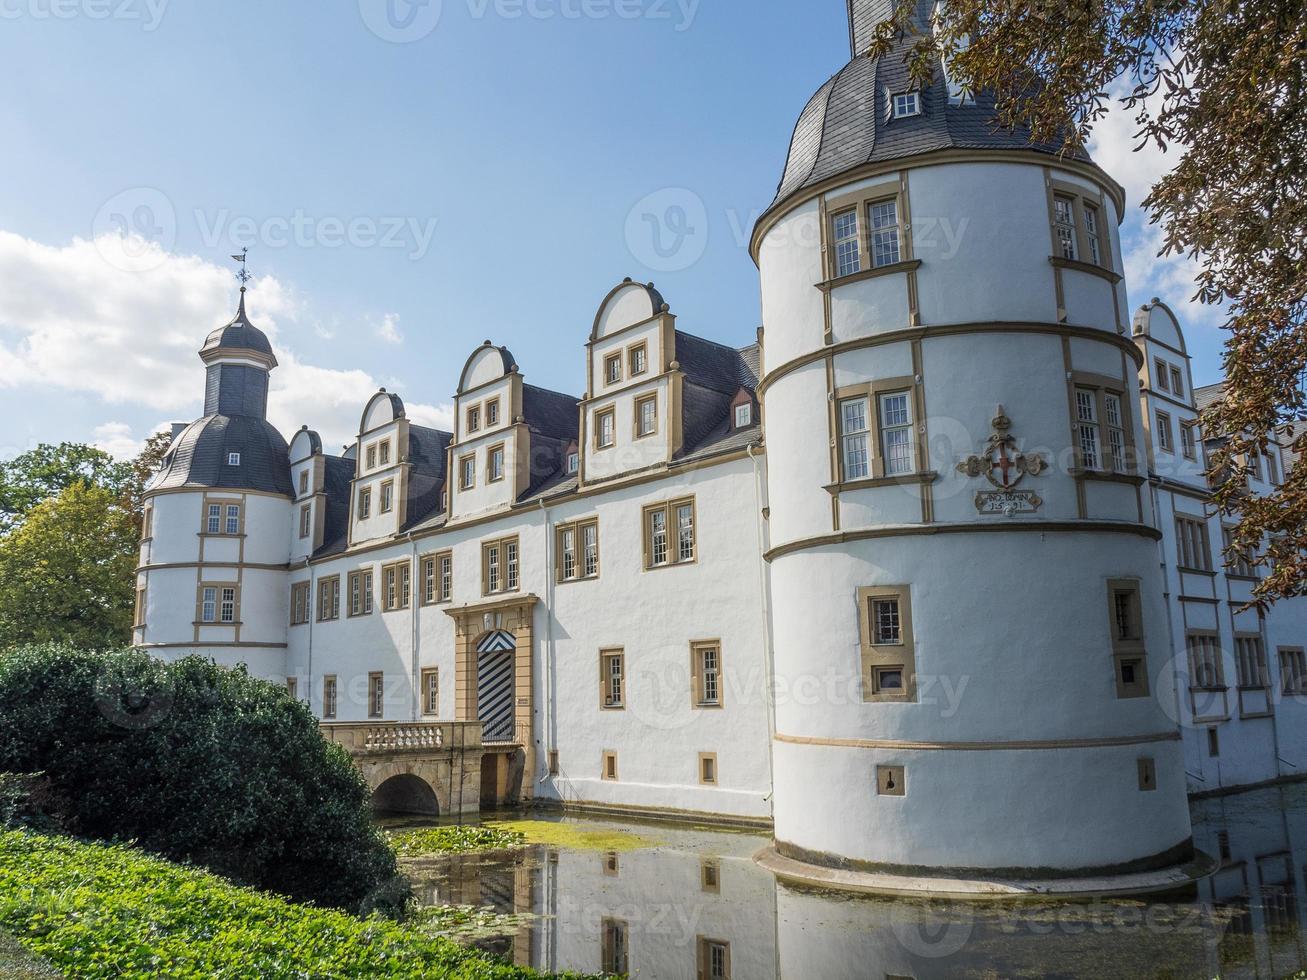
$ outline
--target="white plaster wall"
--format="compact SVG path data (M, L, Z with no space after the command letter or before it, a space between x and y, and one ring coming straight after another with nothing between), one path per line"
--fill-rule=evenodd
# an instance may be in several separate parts
M587 407L585 473L587 480L604 480L623 474L646 469L668 460L672 425L670 401L671 375L661 375L626 387L617 394L590 402ZM635 435L635 400L651 393L657 397L658 427L654 435L637 439ZM612 448L596 450L597 414L610 406L616 409L615 444Z
M823 302L820 292L812 287L825 278L821 260L821 239L820 220L816 201L809 201L779 220L761 242L758 257L761 274L761 298L763 322L766 328L766 357L768 370L773 371L796 357L820 347L823 341Z
M631 384L640 384L659 374L669 358L662 349L662 318L657 318L640 327L626 330L618 335L601 337L592 344L590 362L591 375L589 391L597 397L619 391ZM644 374L632 377L629 372L629 349L641 343L646 344L648 368ZM604 374L604 359L610 355L619 351L622 355L622 380L614 385L609 385ZM613 325L615 329L621 329L621 319L614 319ZM647 309L648 303L644 300L643 307Z
M827 392L825 365L819 361L801 367L777 382L765 395L766 436L768 447L768 493L771 503L770 536L772 546L831 531L831 499L824 486L838 478L831 470ZM768 351L772 347L769 332Z

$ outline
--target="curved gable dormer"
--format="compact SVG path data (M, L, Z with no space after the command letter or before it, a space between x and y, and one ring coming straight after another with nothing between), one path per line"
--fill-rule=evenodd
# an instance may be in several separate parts
M311 430L305 425L291 439L288 453L292 486L295 498L290 546L292 559L309 557L323 544L327 506L325 491L325 465L321 439L317 432Z
M512 354L506 347L497 347L487 340L470 355L460 375L458 394L463 394L481 387L513 373L518 369Z
M1169 306L1158 298L1154 297L1149 303L1145 304L1136 312L1133 322L1133 333L1135 337L1149 337L1187 358L1187 347L1182 329L1174 312Z
M370 398L361 416L359 437L355 449L355 475L351 497L350 544L398 534L405 522L410 468L408 454L410 424L401 398L383 388Z
M397 394L389 393L383 388L370 398L361 417L359 432L361 436L405 417L405 408L402 400Z
M669 306L652 283L642 284L627 278L607 294L596 315L590 337L591 343L596 343L607 337L671 311Z

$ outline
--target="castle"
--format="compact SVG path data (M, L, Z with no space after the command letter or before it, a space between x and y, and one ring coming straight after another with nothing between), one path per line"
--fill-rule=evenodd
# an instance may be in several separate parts
M581 395L532 386L511 351L488 341L471 353L459 377L452 433L413 424L399 395L381 390L362 407L356 443L334 456L307 426L286 441L265 419L273 348L244 311L205 340L205 416L177 433L148 495L134 643L163 657L199 654L286 684L325 724L480 720L485 741L513 748L497 778L516 797L632 812L684 813L773 827L779 854L804 864L897 874L1114 874L1172 867L1192 855L1187 794L1307 772L1303 602L1241 612L1257 574L1253 561L1228 564L1208 497L1197 409L1212 390L1194 390L1181 324L1161 301L1128 311L1119 236L1125 193L1099 166L989 125L992 105L939 79L914 89L900 57L863 56L887 3L849 0L851 61L813 95L797 122L776 199L757 223L750 250L760 270L763 320L757 343L738 350L688 332L655 285L625 280L602 297L585 341ZM1256 476L1273 484L1286 466L1276 444ZM944 222L963 232L953 248L930 233Z

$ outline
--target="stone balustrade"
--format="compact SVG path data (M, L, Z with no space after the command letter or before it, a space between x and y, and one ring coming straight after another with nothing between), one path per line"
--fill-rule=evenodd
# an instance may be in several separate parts
M482 743L482 724L478 721L463 722L397 723L323 723L320 727L323 735L327 740L340 745L353 755L398 754L418 754L479 748Z

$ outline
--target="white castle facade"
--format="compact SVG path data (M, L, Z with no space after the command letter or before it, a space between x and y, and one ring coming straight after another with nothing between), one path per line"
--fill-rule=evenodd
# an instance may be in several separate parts
M1180 323L1158 300L1129 314L1118 234L1125 194L1097 165L989 128L989 109L938 84L913 91L899 60L861 57L882 3L851 0L852 61L814 95L797 124L779 193L753 233L764 307L757 343L740 351L688 333L655 286L626 280L603 297L585 340L582 395L532 387L508 349L487 342L472 353L459 376L453 433L413 425L399 396L379 391L361 410L357 443L337 457L306 427L286 442L265 420L272 347L244 313L206 340L206 415L179 433L148 496L135 643L164 657L198 654L289 685L325 723L481 719L487 740L520 745L512 778L521 798L639 812L687 813L773 826L780 852L806 862L862 869L1097 872L1169 867L1192 853L1187 795L1307 773L1307 603L1282 604L1265 616L1242 611L1257 571L1222 554L1222 522L1209 505L1195 392ZM1287 465L1275 445L1258 476L1278 481ZM961 234L949 249L938 234L945 224Z

